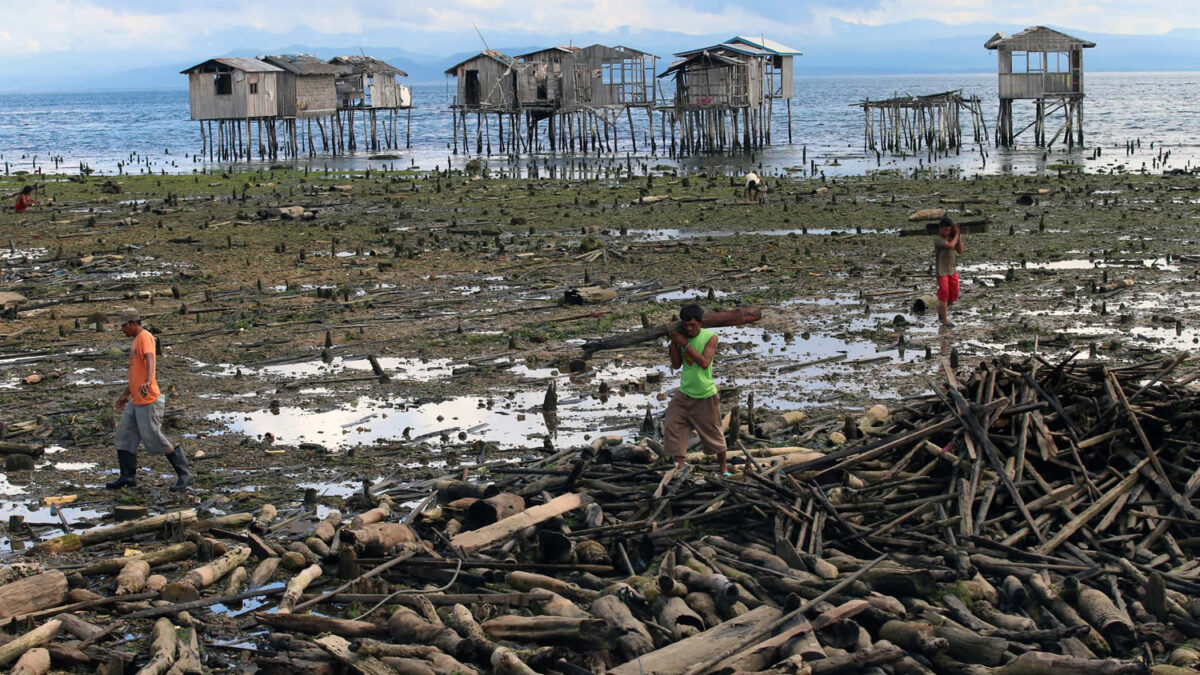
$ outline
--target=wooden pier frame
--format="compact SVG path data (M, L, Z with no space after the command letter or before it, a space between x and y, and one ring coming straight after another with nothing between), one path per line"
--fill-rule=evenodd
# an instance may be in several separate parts
M960 90L934 94L917 96L900 96L878 101L865 100L854 105L864 110L864 149L878 153L913 154L925 152L934 157L962 151L963 142L961 112L970 114L974 142L980 146L988 136L979 97L964 98Z

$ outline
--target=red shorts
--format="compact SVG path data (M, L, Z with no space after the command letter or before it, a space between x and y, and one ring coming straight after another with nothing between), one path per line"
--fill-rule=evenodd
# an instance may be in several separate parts
M938 284L937 297L939 301L951 303L960 298L960 286L958 273L947 276L938 276L937 279Z

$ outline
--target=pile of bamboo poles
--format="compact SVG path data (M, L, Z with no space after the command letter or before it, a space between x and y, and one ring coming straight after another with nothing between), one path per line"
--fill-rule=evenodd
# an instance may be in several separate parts
M453 673L848 673L1029 674L1199 673L1200 654L1186 642L1200 637L1200 566L1195 559L1200 518L1191 500L1200 483L1192 471L1198 393L1188 386L1200 373L1176 375L1185 355L1124 368L1098 363L994 362L956 373L947 362L931 396L892 410L879 406L832 423L815 423L799 413L765 413L748 402L730 410L729 436L740 470L730 477L714 474L699 454L680 469L664 459L652 432L634 445L605 437L467 482L464 476L382 484L347 501L348 514L316 518L302 506L214 516L187 509L43 541L21 564L0 569L0 618L14 638L0 647L0 666L22 659L17 672L45 672L50 666L82 672L202 672L255 666L264 672ZM847 440L831 449L803 447L832 428ZM125 631L144 648L138 657L122 646Z

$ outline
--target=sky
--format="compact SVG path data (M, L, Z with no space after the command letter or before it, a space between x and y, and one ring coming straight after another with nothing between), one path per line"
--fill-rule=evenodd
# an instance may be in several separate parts
M290 0L284 3L257 0L0 0L4 20L0 27L0 59L65 53L104 55L123 60L163 56L203 58L205 54L222 53L235 46L301 44L354 44L451 53L479 48L479 32L484 40L556 40L573 33L612 33L633 37L649 28L693 35L720 33L762 33L801 48L808 36L827 36L841 24L880 26L923 20L955 26L1001 24L1066 26L1076 30L1116 34L1160 34L1176 28L1200 28L1200 3L1195 0L851 0L728 2L717 0L489 0Z

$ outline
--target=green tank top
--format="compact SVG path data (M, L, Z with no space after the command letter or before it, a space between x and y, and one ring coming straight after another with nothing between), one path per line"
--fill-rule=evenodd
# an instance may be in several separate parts
M681 391L692 399L705 399L717 394L717 388L712 377L712 363L706 368L701 368L693 362L684 349L683 354L683 364L681 374ZM697 352L702 354L706 345L715 334L710 330L702 328L697 336L687 341Z

